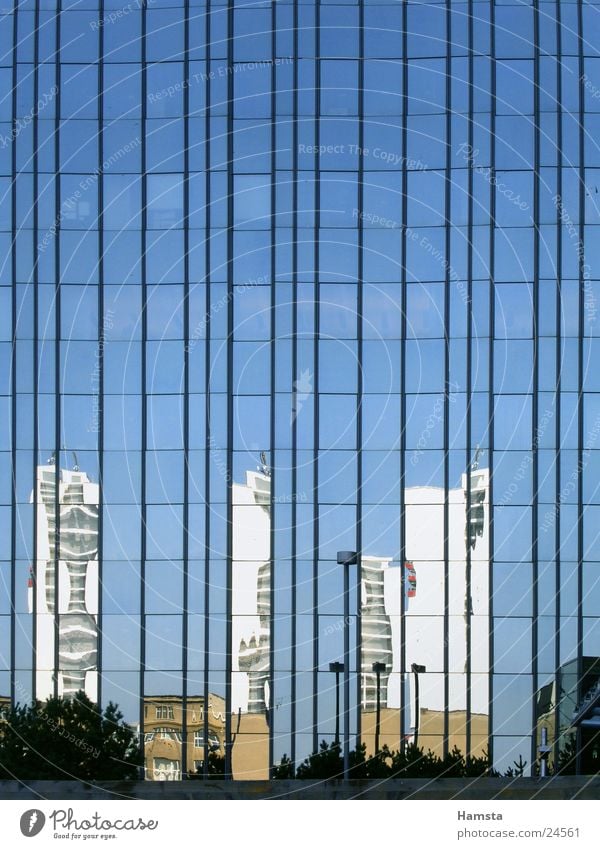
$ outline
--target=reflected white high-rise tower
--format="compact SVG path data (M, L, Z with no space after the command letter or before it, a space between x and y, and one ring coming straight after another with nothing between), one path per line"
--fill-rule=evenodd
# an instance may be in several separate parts
M425 746L441 746L445 732L444 717L448 713L448 735L464 749L469 727L471 751L480 751L487 745L489 675L489 471L475 464L462 477L460 486L448 490L446 509L442 486L412 486L405 489L406 519L405 560L401 565L387 557L362 556L361 591L361 707L366 714L376 712L377 677L372 664L381 663L379 679L383 739L391 745L398 745L397 735L402 724L404 739L418 738ZM401 709L403 716L401 724L392 714ZM374 725L367 725L369 735L374 733Z
M367 556L362 556L361 561L361 638L362 645L361 658L361 702L364 710L374 710L377 702L377 676L373 669L373 663L383 663L386 671L380 674L380 707L387 708L388 679L393 667L393 653L391 620L386 611L384 588L384 576L390 560Z
M256 714L265 713L269 706L270 642L270 592L271 578L270 555L270 512L271 482L267 467L257 471L246 471L246 484L233 483L233 645L238 649L235 655L233 670L246 674L246 680L233 674L233 710Z
M405 615L405 639L406 667L404 681L405 728L431 732L427 745L443 732L443 718L446 710L460 748L464 748L467 718L471 719L472 750L480 749L487 744L487 724L489 689L489 470L474 463L469 472L462 475L461 486L448 490L448 514L447 537L448 569L447 599L444 598L444 489L439 487L407 487L406 554L414 564L419 584L419 592L407 601ZM420 701L417 715L415 674L411 672L413 664L425 669L427 674L420 674ZM447 690L443 687L442 674L447 675ZM448 630L444 632L444 609Z
M99 487L82 471L61 469L58 478L58 495L56 466L52 461L47 465L38 467L36 484L37 518L37 561L35 593L35 606L30 593L30 611L36 615L36 696L42 698L52 695L57 678L59 695L70 696L83 689L92 699L96 699L97 687L96 672L97 666L98 630L96 617L98 604L98 519ZM58 530L56 524L57 494L59 513ZM56 542L58 536L58 564L56 558ZM55 626L58 621L58 646Z
M263 713L268 705L268 686L270 666L269 661L270 639L270 562L265 562L259 567L257 577L257 611L259 618L259 624L258 633L253 632L247 641L245 637L241 638L239 648L239 670L247 673L249 685L248 705L247 709L249 713Z

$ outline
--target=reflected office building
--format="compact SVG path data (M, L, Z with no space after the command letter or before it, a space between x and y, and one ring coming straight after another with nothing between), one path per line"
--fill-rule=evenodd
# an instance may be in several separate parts
M569 752L570 724L600 675L600 382L598 378L600 98L595 43L600 6L589 3L279 2L253 5L153 0L106 19L103 4L13 4L0 12L0 81L29 81L4 102L0 171L0 387L0 704L84 692L104 706L112 700L145 742L145 775L150 781L222 774L231 779L267 779L285 755L297 766L324 742L348 735L350 745L420 746L438 753L488 754L494 768L536 774L543 731L554 766ZM596 752L596 736L581 731L582 745Z

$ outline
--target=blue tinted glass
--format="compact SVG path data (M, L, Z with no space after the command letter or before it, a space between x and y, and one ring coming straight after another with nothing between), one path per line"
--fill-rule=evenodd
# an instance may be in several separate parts
M63 65L61 71L61 117L66 118L74 117L79 118L96 118L98 109L97 101L98 93L98 74L97 67L86 65Z

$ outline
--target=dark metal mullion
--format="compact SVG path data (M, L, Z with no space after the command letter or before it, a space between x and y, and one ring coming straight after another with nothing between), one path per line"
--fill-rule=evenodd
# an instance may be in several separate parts
M147 77L146 54L147 4L144 0L141 11L142 66L141 83L141 117L142 139L141 162L142 240L141 271L141 327L142 331L141 348L141 411L142 417L141 426L140 519L140 659L139 681L140 693L139 709L140 713L140 740L144 743L145 701L146 630L145 596L146 554L146 473L147 451L147 405L148 401L146 393L147 299L147 283L146 279L147 265L146 251L147 247L147 185L146 162L146 113Z
M17 250L16 231L17 218L16 211L17 207L16 198L17 191L16 170L17 88L18 0L15 0L13 10L13 58L12 81L12 128L11 175L12 184L11 205L11 249L12 300L11 306L12 341L11 362L11 499L11 525L10 529L11 545L11 614L10 678L11 700L15 704L16 674L16 648L15 644L16 636L16 528L17 514L16 469L17 457L16 453L17 431L17 383L16 376L17 358L16 354L17 342L17 271L16 254Z
M103 121L104 50L104 27L99 26L98 71L98 243L99 247L98 262L98 337L99 341L97 354L98 370L98 401L97 410L98 420L97 424L98 430L98 524L97 547L98 583L97 634L97 703L102 704L102 650L103 550L103 482L104 460L104 423L103 419L104 403L104 348L105 344L104 305L104 213L103 204L104 194L103 173L104 151ZM99 1L99 20L104 21L104 0Z
M445 185L445 254L444 319L444 476L443 530L444 534L443 549L444 584L444 646L443 650L444 690L443 748L445 756L449 749L449 621L449 450L450 346L450 280L451 258L451 186L452 182L451 159L451 140L452 118L451 109L452 77L451 0L446 0L446 25L447 29L446 58L446 110L445 114L446 142Z
M232 565L233 543L232 513L233 475L233 305L234 290L233 285L234 230L233 125L234 93L234 0L228 0L227 9L228 28L227 37L227 197L227 387L227 466L229 473L227 488L226 521L227 526L226 593L226 680L225 691L226 717L225 734L226 740L225 779L232 779L232 768L231 708L232 704Z
M270 226L271 230L271 248L270 253L271 265L270 366L270 447L268 464L271 470L269 545L270 573L269 636L269 703L266 707L267 712L269 741L268 748L269 777L272 776L274 752L274 731L275 701L274 652L275 576L275 563L274 554L276 509L275 474L275 456L276 410L275 397L276 353L275 341L276 335L276 240L276 83L276 18L277 0L271 0L271 51L272 55L271 78L271 125L270 129L271 149L271 190L270 194L271 208Z
M293 179L292 186L292 341L292 386L296 385L298 361L298 295L297 291L298 247L298 69L298 0L293 1L293 53L294 57L293 74L293 113L292 136ZM290 759L294 770L296 766L296 732L297 664L297 497L297 417L293 417L292 426L292 496L291 523L292 527L291 538L291 608L292 612L291 631L292 654L291 659L291 679L290 683L291 721ZM292 393L292 409L297 409L296 399Z
M495 195L492 187L490 202L489 276L490 280L489 358L488 387L489 422L488 441L489 445L488 458L488 509L489 513L488 578L488 612L489 634L488 691L488 753L489 763L493 765L493 712L494 708L493 693L494 642L493 567L494 545L493 492L494 421L494 349L495 327L495 212L496 208ZM490 174L495 175L496 80L495 51L495 7L493 2L490 6L490 54L491 70L490 147Z
M472 663L471 653L472 625L471 571L472 565L470 538L471 515L472 415L472 347L473 341L472 324L473 320L472 309L473 285L473 159L468 170L467 269L468 303L466 366L466 473L466 512L467 526L466 530L465 597L465 625L466 659L465 672L466 676L465 747L465 756L469 756L471 752L471 685ZM473 58L474 54L473 41L473 0L469 0L468 5L468 139L469 151L473 150L474 119L473 112L474 103ZM493 386L487 390L493 392Z
M315 0L315 37L316 41L315 60L315 147L314 170L315 187L314 246L314 375L313 464L313 637L313 752L318 750L318 671L319 667L318 610L319 516L319 342L320 323L319 318L320 284L319 262L320 258L320 162L318 153L320 142L320 77L320 52L321 48L320 25L321 0Z
M31 697L33 702L37 697L37 589L38 537L36 530L38 525L38 497L37 484L39 456L39 429L38 425L39 405L38 401L39 387L39 288L39 266L37 249L39 226L39 190L38 155L39 133L37 111L33 118L33 213L34 217L33 228L34 261L33 266L33 425L33 457L32 468L34 497L32 506L33 518L32 563L30 576L32 584L32 678ZM36 4L34 15L35 40L34 45L34 95L33 100L36 105L39 101L39 27L40 11L39 4ZM10 667L14 669L14 661Z
M578 443L577 456L578 460L577 499L577 643L577 697L578 701L585 695L581 688L583 677L583 556L584 549L583 528L583 448L584 442L583 345L585 329L585 215L584 120L584 84L583 17L583 0L577 0L578 42L579 113L578 118L579 146L579 241L578 284L579 288L578 345ZM581 743L578 749L578 761L580 767L581 755Z
M533 339L533 381L532 404L532 514L531 522L532 538L532 575L533 581L532 616L532 697L531 714L533 733L531 740L531 764L535 764L537 760L537 711L536 696L538 688L538 666L539 646L538 631L539 623L538 592L539 580L538 549L538 500L539 466L537 432L539 408L538 392L539 388L539 265L540 249L539 245L540 151L540 97L539 93L540 79L539 56L539 0L533 0L534 54L534 178L533 191L534 250L533 265L533 310L534 316Z
M561 487L561 405L562 309L562 227L560 209L557 205L556 225L557 229L556 275L557 289L556 316L556 353L555 438L555 504L558 509ZM555 575L555 598L554 615L555 619L554 684L554 723L555 731L553 745L553 760L556 764L559 755L561 684L560 668L561 656L560 610L561 534L561 520L560 509L554 511L555 518L554 537ZM560 1L556 1L557 72L557 110L556 114L557 152L557 196L562 198L562 42Z
M189 223L190 206L189 195L189 63L190 37L190 0L184 0L184 74L184 178L183 182L184 254L184 289L183 310L184 332L184 386L183 409L184 432L183 437L184 465L183 498L183 537L182 541L183 571L182 676L182 747L181 774L184 779L189 772L188 759L188 650L189 624L189 450L189 409L189 374L190 300Z
M54 149L56 182L55 187L55 323L56 332L55 337L55 452L54 461L55 482L54 505L55 514L54 551L54 602L53 627L54 633L53 686L54 696L58 696L59 671L59 608L60 602L59 579L60 531L60 480L61 448L61 406L62 390L60 378L61 343L61 270L60 263L61 253L60 248L61 228L61 182L59 138L60 134L61 93L60 72L60 43L62 0L57 0L55 54L55 83L58 89L56 103Z
M208 711L210 683L210 533L211 525L210 492L211 428L210 405L211 317L211 217L210 126L211 80L211 4L208 0L206 10L205 103L205 162L205 243L206 261L205 284L205 409L204 505L205 529L204 587L204 668L203 697L203 777L208 778L208 736L209 732Z
M357 615L356 628L357 722L356 735L357 746L361 743L362 709L362 612L361 598L362 576L362 523L363 501L362 485L363 475L363 315L364 245L363 211L364 203L364 33L364 0L359 0L359 69L358 92L358 125L359 129L358 144L359 149L358 164L358 189L357 206L359 211L357 224L358 228L358 260L359 278L357 282L357 484L356 525L356 549L358 553L356 572ZM347 704L346 709L351 709Z
M408 199L407 194L407 131L406 127L408 108L407 9L408 4L404 2L402 6L402 119L401 140L402 172L401 193L401 277L400 281L401 313L401 334L400 345L401 351L400 374L400 484L399 502L400 522L400 566L401 570L400 591L400 641L401 647L400 670L401 676L400 699L400 748L404 749L406 733L406 704L405 693L409 688L404 684L408 675L406 664L406 497L405 493L406 481L406 346L407 271L406 240Z

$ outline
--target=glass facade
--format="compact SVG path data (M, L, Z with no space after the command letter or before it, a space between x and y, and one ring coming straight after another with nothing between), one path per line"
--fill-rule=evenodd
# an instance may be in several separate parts
M585 2L403 2L103 0L18 0L0 11L0 697L20 702L83 689L96 700L117 702L144 742L147 779L173 779L208 770L208 752L223 754L231 778L265 778L286 753L296 763L336 736L398 748L412 741L441 755L457 745L464 754L488 754L501 772L522 759L531 774L544 727L555 759L566 743L575 704L600 675L600 350L595 339L600 289L600 6ZM338 551L359 552L353 563L338 565Z

